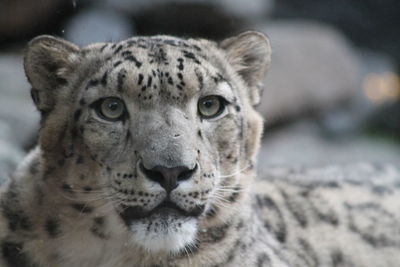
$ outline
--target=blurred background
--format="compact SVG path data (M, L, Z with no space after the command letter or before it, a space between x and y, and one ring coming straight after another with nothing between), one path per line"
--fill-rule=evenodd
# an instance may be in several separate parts
M272 65L265 81L265 87L262 104L257 108L265 118L265 133L259 160L260 170L274 164L309 165L371 161L378 164L389 163L400 166L400 25L399 21L400 1L396 0L316 0L154 0L0 0L0 177L13 170L16 164L34 144L38 127L38 114L32 104L29 94L29 86L23 73L22 54L27 41L39 34L50 34L59 36L81 45L99 41L116 41L137 35L170 34L186 37L201 37L220 40L248 29L263 31L270 37L273 48Z

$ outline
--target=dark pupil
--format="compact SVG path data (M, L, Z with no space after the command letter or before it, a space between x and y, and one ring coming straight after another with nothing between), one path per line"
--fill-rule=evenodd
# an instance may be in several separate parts
M204 101L204 106L207 108L211 108L213 106L214 102L213 100L208 100Z
M112 102L108 104L108 106L109 110L113 111L117 110L119 105L118 104L117 102Z

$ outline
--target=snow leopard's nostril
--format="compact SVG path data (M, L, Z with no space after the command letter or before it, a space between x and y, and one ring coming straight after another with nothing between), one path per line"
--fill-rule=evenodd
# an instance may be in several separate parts
M139 164L142 171L148 179L158 183L169 193L177 187L180 181L182 181L190 179L196 171L198 167L197 163L194 168L190 169L185 166L179 166L171 168L164 167L159 165L154 167L151 169L146 169L143 164Z

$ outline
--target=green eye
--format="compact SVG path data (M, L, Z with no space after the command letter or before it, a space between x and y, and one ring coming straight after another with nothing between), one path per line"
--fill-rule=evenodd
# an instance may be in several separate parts
M220 115L225 109L225 104L226 104L223 98L219 96L207 96L205 97L200 99L198 103L198 110L200 115L205 118L208 119L214 118Z
M99 100L96 106L96 111L99 116L104 119L112 121L116 121L121 119L125 114L126 112L125 106L122 100L118 98L112 97L108 97L110 98L106 98Z

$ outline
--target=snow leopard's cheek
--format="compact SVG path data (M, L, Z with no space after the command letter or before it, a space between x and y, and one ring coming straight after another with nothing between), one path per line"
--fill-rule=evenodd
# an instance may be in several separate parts
M242 128L243 121L238 114L232 113L222 121L217 124L214 130L205 136L208 137L211 144L211 150L209 154L214 160L213 164L219 168L220 175L228 175L232 174L240 163L241 149L243 146L243 126Z
M126 138L124 138L126 135L126 131L121 123L108 124L98 122L90 118L87 123L81 128L83 141L84 141L90 154L95 157L100 161L104 163L111 164L114 162L121 161L120 157L125 156L130 156L123 152L126 147Z

